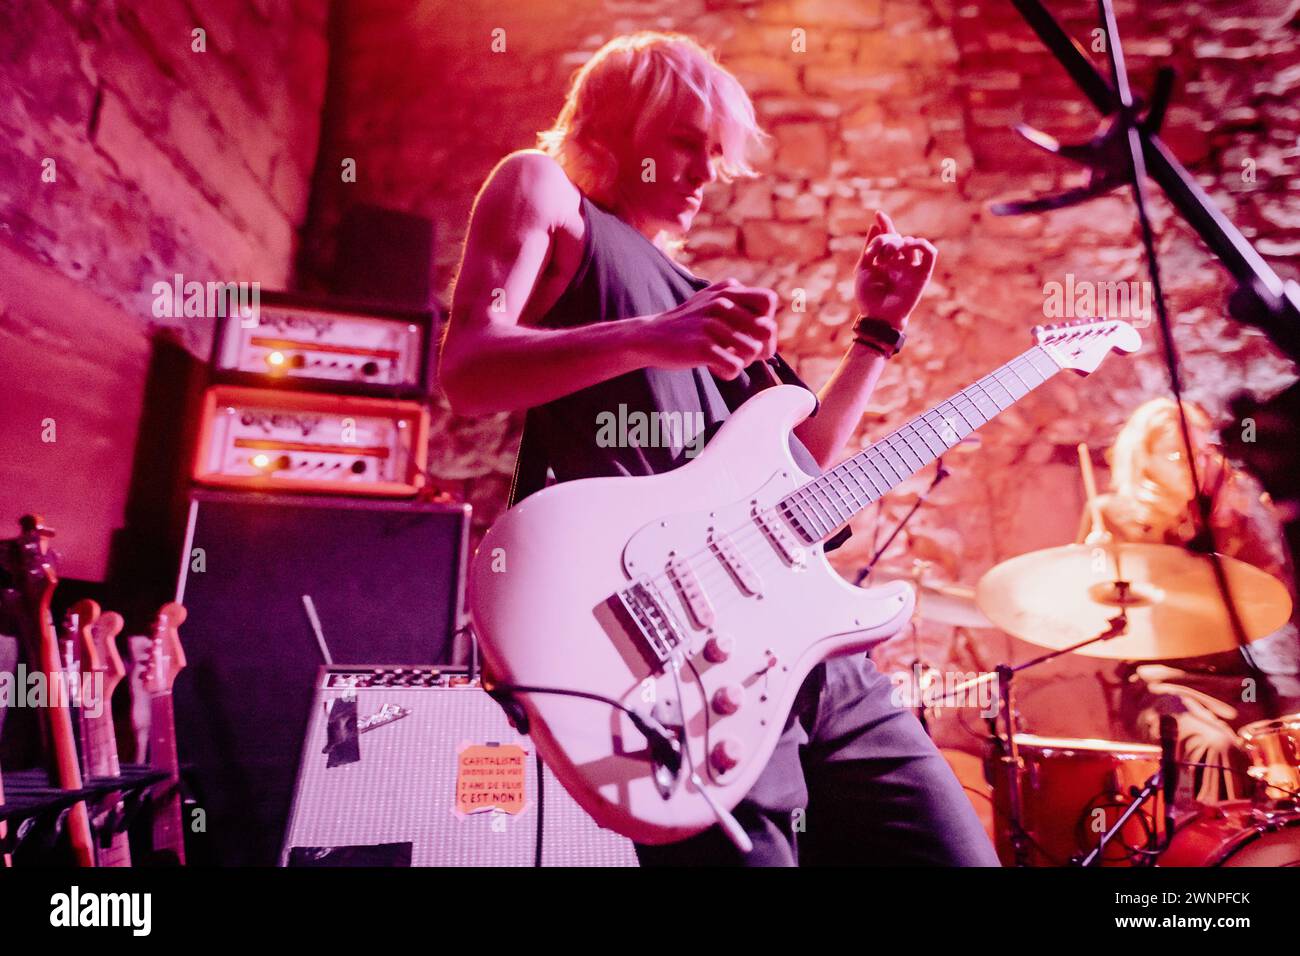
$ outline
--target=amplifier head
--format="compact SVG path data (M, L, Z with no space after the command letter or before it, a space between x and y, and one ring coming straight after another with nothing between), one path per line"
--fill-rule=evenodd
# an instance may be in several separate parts
M194 471L194 481L206 486L268 491L319 492L388 497L410 497L425 484L429 421L427 409L415 402L215 385L205 393Z
M282 384L301 389L319 388L363 394L418 398L428 392L428 366L434 314L428 310L403 309L315 298L296 294L268 292L262 294L255 314L224 316L216 331L211 363L216 378L231 383L266 387Z

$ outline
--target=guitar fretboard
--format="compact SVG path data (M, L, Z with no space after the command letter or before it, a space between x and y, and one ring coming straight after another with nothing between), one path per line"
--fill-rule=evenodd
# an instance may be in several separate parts
M149 762L154 769L169 772L169 778L158 785L154 792L153 835L153 849L156 854L164 854L182 865L185 860L184 839L181 807L178 758L177 754L172 696L170 691L154 694L150 699L151 713Z
M1055 375L1061 368L1042 346L1035 346L889 434L857 454L805 484L778 503L779 510L808 544L826 539L860 511L956 445L961 440Z

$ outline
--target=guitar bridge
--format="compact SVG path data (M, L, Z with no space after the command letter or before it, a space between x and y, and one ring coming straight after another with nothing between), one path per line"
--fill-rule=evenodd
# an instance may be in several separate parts
M618 598L640 633L648 648L660 664L667 665L671 661L673 650L683 643L684 637L680 626L647 579L641 579L618 593Z

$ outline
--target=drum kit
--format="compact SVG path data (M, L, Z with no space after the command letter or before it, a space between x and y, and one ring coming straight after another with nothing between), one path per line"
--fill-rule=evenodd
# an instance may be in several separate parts
M992 692L995 707L985 712L991 731L984 769L991 791L993 836L1003 863L1028 866L1300 866L1300 713L1248 724L1238 731L1239 742L1252 761L1247 775L1255 781L1254 798L1207 805L1174 800L1174 785L1185 762L1176 760L1173 718L1165 717L1161 744L1045 737L1019 732L1013 679L1024 671L1065 654L1124 661L1171 661L1236 650L1241 646L1207 557L1174 545L1117 542L1109 537L1022 554L991 568L974 589L918 581L918 618L958 628L998 628L1047 652L1016 666L1004 665L954 687L928 706L951 706L980 684ZM1291 600L1287 589L1271 575L1225 555L1219 558L1245 640L1252 641L1278 630L1290 618ZM966 767L965 789L976 790Z

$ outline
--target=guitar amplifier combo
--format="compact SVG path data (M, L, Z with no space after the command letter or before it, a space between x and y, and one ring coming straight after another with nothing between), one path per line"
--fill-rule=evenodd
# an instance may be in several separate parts
M637 861L631 841L597 825L538 761L531 740L514 732L497 703L460 669L372 667L323 667L318 677L280 862L284 865L525 866L535 865L539 813L542 820L542 866L635 866Z
M454 664L469 657L456 642L465 621L464 584L470 512L468 506L336 497L277 496L201 490L193 494L176 597L190 612L180 635L188 663L174 685L179 754L208 823L197 861L221 865L275 865L293 792L295 769L321 664L424 666Z

